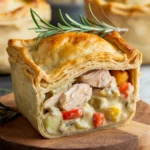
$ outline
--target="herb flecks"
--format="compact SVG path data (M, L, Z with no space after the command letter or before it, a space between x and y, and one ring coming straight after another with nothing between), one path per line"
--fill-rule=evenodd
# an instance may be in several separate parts
M20 113L16 110L10 107L6 106L0 102L0 125L4 125L3 124L12 120L17 117Z
M59 8L59 14L63 24L59 23L55 26L45 21L32 9L30 9L31 15L34 22L36 26L35 28L30 28L30 30L35 30L36 33L38 33L38 35L36 39L35 49L37 50L38 48L38 44L41 38L46 38L50 36L62 33L73 32L73 31L81 33L82 32L92 32L101 36L102 37L107 34L113 31L122 32L126 32L129 30L126 28L120 28L107 24L104 22L97 19L92 10L90 5L89 4L89 9L92 16L95 21L96 22L93 22L85 17L84 16L80 16L80 23L71 18L68 14L65 14L67 21L65 19L62 14L61 10Z

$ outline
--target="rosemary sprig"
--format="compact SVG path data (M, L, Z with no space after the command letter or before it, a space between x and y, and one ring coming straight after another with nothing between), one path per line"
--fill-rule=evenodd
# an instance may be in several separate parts
M3 105L5 104L0 103L0 125L4 124L4 123L8 122L17 117L20 113L14 109L10 107Z
M38 33L38 35L36 39L35 49L37 50L38 48L38 44L41 38L46 38L53 35L63 33L76 31L74 32L92 32L101 36L102 37L107 34L113 31L122 32L126 32L129 30L126 28L120 28L107 24L102 21L99 21L94 14L92 10L90 5L89 4L89 8L91 15L92 15L96 22L97 23L95 23L83 16L80 16L80 23L71 18L68 14L65 14L67 21L65 19L62 14L61 9L59 9L59 14L61 19L63 23L64 24L59 23L55 26L45 21L32 9L30 9L31 15L34 22L36 26L35 28L30 28L30 30L35 30L36 33ZM35 18L38 18L38 20L37 19Z

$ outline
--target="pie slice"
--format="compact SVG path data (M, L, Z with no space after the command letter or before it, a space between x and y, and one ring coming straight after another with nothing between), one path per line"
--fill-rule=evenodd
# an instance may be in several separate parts
M100 37L91 33L82 33L71 32L57 35L47 38L41 39L38 46L38 50L35 50L35 39L31 40L20 40L14 39L9 41L7 50L9 55L9 59L11 66L12 79L16 103L19 110L29 121L38 132L45 138L54 138L98 130L113 128L124 124L133 118L136 110L136 102L138 101L139 77L139 72L142 56L140 52L126 43L117 32L111 32L103 38Z

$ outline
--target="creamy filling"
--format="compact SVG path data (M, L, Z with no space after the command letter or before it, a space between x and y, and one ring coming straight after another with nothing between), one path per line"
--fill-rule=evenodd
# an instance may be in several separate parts
M45 101L43 105L44 111L44 123L46 131L51 134L57 135L64 134L68 134L80 132L87 130L109 125L123 121L127 120L132 113L134 112L135 108L135 104L136 103L132 102L133 98L134 87L129 81L129 76L127 71L114 71L100 70L96 70L87 73L83 75L76 79L75 83L69 86L65 86L56 92L57 91L51 91L55 93L55 94Z

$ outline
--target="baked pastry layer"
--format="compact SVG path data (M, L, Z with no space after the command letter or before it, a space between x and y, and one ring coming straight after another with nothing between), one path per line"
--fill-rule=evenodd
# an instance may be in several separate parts
M117 125L122 125L131 119L134 115L138 98L138 92L139 86L138 82L139 74L139 69L142 57L140 52L129 45L123 40L117 32L113 32L109 34L103 39L96 35L88 33L78 33L72 32L57 35L40 40L37 52L35 49L35 39L31 40L9 40L7 51L8 51L11 68L13 85L17 106L20 111L31 123L39 132L43 136L47 138L53 138L92 131L116 127ZM124 83L129 85L125 92L122 92L121 87ZM102 122L93 120L102 119ZM105 104L107 105L101 105L101 103ZM129 109L125 106L128 105Z
M27 39L36 37L36 33L32 31L29 31L28 28L34 27L34 26L30 13L30 8L32 8L41 15L42 18L48 21L49 21L51 17L50 7L46 2L45 0L1 0L0 3L0 33L2 37L0 39L0 73L10 73L10 66L8 60L8 56L6 52L6 48L7 46L8 40L12 38L23 39Z
M85 0L86 8L87 15L89 19L94 21L92 16L91 16L88 8L88 4L90 3L93 11L96 16L99 20L103 20L104 22L108 22L108 21L104 16L101 11L101 9L104 13L113 24L119 27L124 28L129 28L128 32L122 35L123 38L130 44L141 51L143 55L143 63L150 63L149 51L150 49L150 38L148 38L148 34L150 33L150 1L144 1L136 0L138 1L128 0L108 0L110 1L102 0Z

